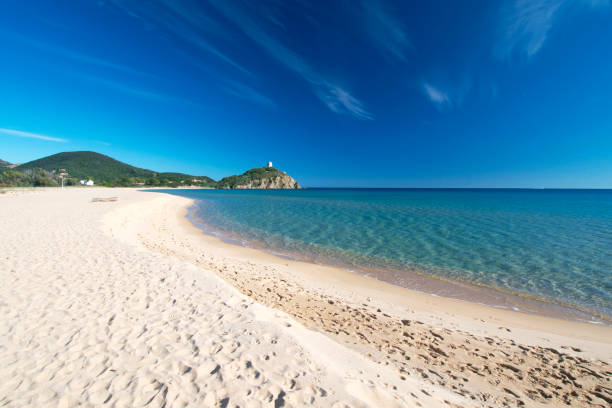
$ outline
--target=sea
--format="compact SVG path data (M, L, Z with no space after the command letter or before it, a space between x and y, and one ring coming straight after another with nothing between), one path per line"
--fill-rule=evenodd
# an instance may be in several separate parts
M163 192L193 198L196 204L190 209L188 217L199 228L228 242L264 250L280 256L308 262L332 265L393 284L431 294L508 309L554 316L598 324L612 325L612 190L454 189L328 189L310 188L301 190L216 190L170 189Z

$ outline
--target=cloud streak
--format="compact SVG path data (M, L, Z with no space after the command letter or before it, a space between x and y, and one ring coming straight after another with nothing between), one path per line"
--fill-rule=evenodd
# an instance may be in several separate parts
M89 75L74 72L70 74L82 80L124 93L133 96L154 102L169 103L178 103L199 108L203 106L195 102L182 98L168 95L135 87L131 85L127 85L124 83Z
M379 1L373 0L362 0L361 5L363 14L364 28L371 41L383 54L394 57L405 62L407 58L406 54L408 50L414 47L409 39L404 26L399 20L395 18L392 12L386 9L384 5Z
M287 47L270 32L261 21L267 18L258 18L254 12L249 13L231 3L221 0L210 0L210 2L224 17L230 21L248 37L282 65L296 74L311 85L316 96L332 111L336 113L349 115L362 120L373 120L373 115L366 110L361 102L344 89L326 78L314 70L306 60L299 54ZM278 24L273 24L278 28Z
M422 87L423 91L426 96L438 109L442 109L451 105L452 105L452 101L447 93L432 85L426 82L423 82Z
M190 3L162 0L146 2L138 1L122 1L112 0L112 4L119 10L132 17L151 23L178 38L205 52L215 56L227 64L246 74L252 75L249 70L211 44L206 36L227 37L226 32L219 23L198 7Z
M55 142L59 142L63 143L69 141L62 138L53 137L45 135L16 130L12 129L0 128L0 134L24 138L29 138L47 141Z
M362 103L346 91L339 87L333 87L323 91L316 95L322 100L331 111L338 113L350 112L351 115L362 120L373 120L373 115L364 108Z
M513 0L508 2L501 8L501 20L499 38L495 50L496 56L503 59L507 58L517 51L529 58L533 57L544 45L554 24L564 10L568 10L571 5L575 8L597 8L609 5L609 0Z
M303 57L283 44L273 30L280 31L282 35L286 35L286 27L277 13L284 3L280 2L258 5L254 5L248 2L231 2L212 0L205 2L178 2L171 0L160 0L145 2L133 0L122 1L111 0L114 7L127 15L158 27L187 43L218 58L245 74L254 76L249 70L223 52L211 42L213 38L218 42L238 41L236 33L228 31L228 27L221 23L219 17L232 23L236 29L246 36L282 65L310 84L315 95L333 112L352 116L364 120L373 119L373 115L364 108L363 104L346 90L317 72ZM246 84L223 78L219 81L226 83L222 88L228 93L239 98L249 100L262 105L275 106L272 100ZM403 33L397 29L397 25L393 25L380 39L381 43L388 40L391 54L400 55L398 44L404 43ZM375 18L379 27L393 21L378 7Z
M228 79L227 84L228 85L223 87L225 91L229 94L242 99L247 100L269 107L275 107L276 105L273 100L262 94L253 88L240 82L229 80Z
M513 51L517 49L528 57L531 57L537 53L543 45L546 40L549 31L552 27L554 18L566 0L519 0L507 5L503 10L502 35L502 39L496 50L499 57L508 57Z
M103 59L70 50L59 46L38 41L28 38L22 36L14 33L9 33L10 37L34 48L80 62L105 68L112 69L131 74L140 76L155 77L155 75L139 71L129 67Z
M252 79L254 75L245 67L231 58L211 44L210 37L232 40L226 29L216 20L212 18L202 7L205 3L192 4L185 2L159 0L146 3L139 2L113 2L118 9L135 18L151 23L168 32L183 42L214 56ZM276 106L273 100L251 87L235 79L231 79L213 70L198 59L184 52L177 50L180 55L196 67L217 78L221 89L228 94L241 99L250 101L263 106L272 107ZM153 95L144 93L138 90L121 88L123 91L153 99L161 99Z

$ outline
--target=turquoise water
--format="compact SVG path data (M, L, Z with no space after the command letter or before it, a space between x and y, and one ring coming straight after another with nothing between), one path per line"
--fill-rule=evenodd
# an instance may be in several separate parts
M336 264L410 288L427 276L492 288L583 310L595 320L595 315L612 319L612 190L429 190L407 189L308 189L299 191L172 190L167 192L199 200L191 212L192 219L205 230L239 242L306 260ZM446 288L440 294L453 297L452 289Z

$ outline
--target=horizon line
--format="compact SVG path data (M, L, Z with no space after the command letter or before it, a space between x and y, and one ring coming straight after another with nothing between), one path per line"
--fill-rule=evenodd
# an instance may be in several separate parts
M369 186L365 187L342 187L338 186L330 187L307 187L305 186L301 189L401 189L424 190L612 190L612 187L373 187Z

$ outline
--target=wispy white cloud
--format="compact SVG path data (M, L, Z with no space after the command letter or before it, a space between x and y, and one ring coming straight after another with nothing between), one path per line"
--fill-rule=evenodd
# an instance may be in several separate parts
M256 103L266 106L276 106L276 103L270 98L248 85L235 79L230 79L225 75L214 70L209 66L196 58L180 50L174 50L180 55L194 66L203 72L207 77L214 78L220 89L229 94L245 100L249 100Z
M382 2L377 0L362 0L361 2L364 24L362 25L370 39L383 53L383 54L392 56L401 60L407 60L406 54L413 46L407 34L403 23L393 15L392 11Z
M223 1L211 0L211 2L227 19L231 21L253 41L284 65L307 79L311 82L315 81L316 74L312 70L308 63L299 55L284 45L273 35L269 33L261 22L254 16L240 8L234 7L234 3Z
M120 82L103 78L80 73L73 72L71 75L82 80L127 94L133 96L155 102L168 103L177 103L197 107L201 107L201 105L190 100L140 88Z
M339 86L328 82L322 82L320 83L312 83L315 87L315 93L320 100L324 102L327 107L335 113L347 115L363 120L374 120L374 115L366 109L363 103L347 91Z
M338 113L347 113L357 118L365 120L373 120L373 115L364 108L362 103L346 91L339 87L333 87L326 90L322 89L317 95L328 107L331 111Z
M158 27L186 42L217 57L235 68L252 77L252 73L213 44L212 40L229 42L236 41L235 32L231 33L219 21L219 16L234 24L236 29L240 31L276 60L310 84L314 93L333 112L350 115L360 119L372 119L373 115L366 110L360 101L333 81L320 74L299 54L283 44L279 38L286 33L287 28L280 17L279 7L283 6L284 2L272 2L264 4L254 4L247 2L232 2L213 0L207 2L178 2L171 0L159 0L144 2L133 0L122 1L111 0L115 8L133 17ZM219 82L227 84L221 87L231 95L264 105L275 106L274 101L253 88L241 82L221 78ZM389 40L389 52L395 55L399 53L399 44L404 43L403 32L398 31L397 24L380 34L380 41ZM379 7L374 18L379 30L381 25L394 21ZM154 98L154 95L145 95L143 91L120 87L115 84L116 88L138 95Z
M135 0L124 1L118 0L111 0L112 4L119 10L132 17L136 18L160 28L174 36L199 49L215 56L229 65L247 74L251 75L249 70L211 44L209 37L212 36L224 38L227 34L221 25L201 8L198 3L188 2L179 2L172 0L143 1Z
M124 81L107 79L101 76L83 73L83 71L61 69L52 65L48 67L64 75L69 75L75 78L98 85L140 98L158 102L171 103L178 103L198 107L202 107L195 102L182 98L144 89ZM11 37L18 40L38 48L42 49L76 60L108 68L111 68L141 76L153 78L158 78L154 75L141 72L128 67L87 55L74 52L64 48L28 39L17 34L10 33Z
M275 107L276 105L273 100L251 87L240 82L231 80L227 80L226 83L227 85L223 87L225 91L231 95L235 96L242 99L247 100L263 105L270 107Z
M230 21L255 43L281 64L309 83L312 87L314 92L325 104L331 110L336 113L347 114L360 119L373 119L373 115L365 110L361 102L344 89L319 73L299 54L283 44L262 21L268 18L261 18L254 12L245 11L247 7L235 7L235 4L221 0L210 0L211 4L226 18ZM274 24L277 29L279 24Z
M506 57L517 49L528 57L532 56L538 52L544 43L552 26L555 15L567 0L518 0L506 5L503 9L502 38L496 49L498 56Z
M518 52L525 55L529 58L535 55L544 45L555 22L564 10L583 8L598 8L608 6L610 0L510 0L501 9L501 20L499 36L494 53L501 58L506 58L514 52Z
M438 88L424 81L422 84L423 91L426 96L438 109L442 109L451 105L452 105L452 101L447 92L445 92Z
M97 66L104 68L112 69L139 76L155 77L155 75L148 73L139 71L130 67L110 61L55 45L31 39L15 33L4 33L13 39L40 50L80 62Z
M67 142L68 140L61 138L53 137L41 134L34 133L17 130L12 129L0 128L0 134L19 137L24 138L30 138L42 140L46 141L59 142Z

